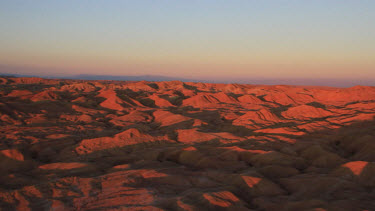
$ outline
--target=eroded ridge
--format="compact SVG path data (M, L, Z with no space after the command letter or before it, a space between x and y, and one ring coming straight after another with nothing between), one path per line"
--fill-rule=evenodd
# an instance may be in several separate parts
M0 81L0 206L2 210L372 210L375 206L375 87L360 86L348 88L287 86L260 86L235 84L184 83L179 81L157 82L84 81L80 80L56 80L36 78L20 78L2 77Z

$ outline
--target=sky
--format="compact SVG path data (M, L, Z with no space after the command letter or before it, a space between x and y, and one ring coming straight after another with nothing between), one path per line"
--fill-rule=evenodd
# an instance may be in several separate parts
M80 74L115 75L158 75L198 79L229 80L253 78L262 79L279 79L304 78L308 79L375 80L375 0L269 0L265 1L253 0L207 0L203 1L147 0L105 0L63 0L0 0L0 65L6 70L19 74L59 75Z

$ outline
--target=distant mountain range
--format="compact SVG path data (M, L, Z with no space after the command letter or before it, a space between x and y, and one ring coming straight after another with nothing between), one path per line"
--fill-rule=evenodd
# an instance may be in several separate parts
M20 74L4 73L0 73L1 76L22 77L37 77L53 79L66 79L87 80L107 80L128 81L172 81L195 82L207 82L203 80L198 80L182 78L174 77L162 76L154 75L150 75L128 76L106 75L101 75L81 74L77 75L55 76L45 76L30 74Z
M143 81L141 80L150 81L174 81L176 80L185 82L193 80L189 79L174 77L162 76L154 75L149 75L129 76L124 76L104 75L95 75L85 74L81 74L79 75L68 76L69 79L75 79L94 80L111 80L130 81Z
M87 74L67 75L63 75L27 74L20 73L26 71L35 72L34 69L1 65L0 63L0 75L6 76L23 77L37 77L53 79L66 79L89 80L107 80L130 81L174 81L176 80L184 82L193 82L216 83L232 83L261 85L293 85L316 86L348 87L359 85L370 86L375 86L375 79L346 79L324 78L320 79L318 78L285 78L281 79L275 78L253 78L249 77L217 78L214 76L211 78L190 78L174 77L155 75L141 75L137 76L119 75L103 75Z

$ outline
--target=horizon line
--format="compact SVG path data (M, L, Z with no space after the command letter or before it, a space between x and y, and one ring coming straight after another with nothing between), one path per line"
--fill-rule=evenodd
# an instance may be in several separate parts
M210 79L212 80L204 79L199 79L180 77L176 77L160 75L153 75L149 74L139 75L109 75L87 74L68 74L64 76L54 75L32 74L20 74L16 73L0 72L0 77L12 77L19 78L23 77L28 78L36 78L60 80L77 80L100 81L130 81L134 82L139 81L160 82L167 81L176 81L198 83L223 84L240 84L249 85L282 86L314 86L325 87L348 88L358 86L368 86L375 87L375 82L371 79L366 79L365 81L373 84L374 85L366 84L361 84L349 83L349 81L353 81L353 79L347 79L339 78L341 79L327 78L269 78L265 77L249 78L240 78L228 80L218 79ZM358 80L362 80L364 79L356 79ZM346 82L347 84L341 84Z

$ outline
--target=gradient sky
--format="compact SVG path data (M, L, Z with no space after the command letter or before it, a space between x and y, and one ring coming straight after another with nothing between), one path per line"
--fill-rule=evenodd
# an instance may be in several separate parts
M16 73L41 74L89 74L140 75L147 74L194 78L306 78L375 79L375 0L276 0L270 1L246 0L165 1L88 0L23 0L0 0L0 65L25 67L25 70Z

